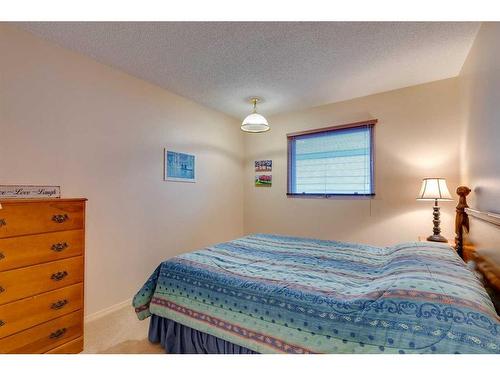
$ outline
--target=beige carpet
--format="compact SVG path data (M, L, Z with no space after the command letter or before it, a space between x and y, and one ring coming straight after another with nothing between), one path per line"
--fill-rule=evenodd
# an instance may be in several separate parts
M113 353L145 353L160 352L160 347L150 344L147 338L148 332L149 318L139 322L133 308L128 305L121 308L97 319L85 322L85 329L84 354Z
M154 344L150 343L148 339L142 340L130 340L122 342L114 346L102 351L98 352L98 354L164 354L165 350L161 346L160 344Z

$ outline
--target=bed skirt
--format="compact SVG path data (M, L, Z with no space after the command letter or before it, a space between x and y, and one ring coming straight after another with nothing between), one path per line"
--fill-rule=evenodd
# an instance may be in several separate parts
M150 320L148 340L153 343L160 343L166 353L173 354L259 354L254 351L208 334L183 325L172 320L152 314Z

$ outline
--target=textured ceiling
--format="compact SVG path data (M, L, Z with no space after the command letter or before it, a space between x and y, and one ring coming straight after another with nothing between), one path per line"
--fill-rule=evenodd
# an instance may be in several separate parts
M69 22L18 23L22 28L65 47L82 53L100 62L110 65L205 105L239 118L243 117L251 110L246 98L256 95L265 98L259 110L266 115L324 104L446 78L458 75L479 27L479 23L392 22L388 23L366 22L241 23L231 22L156 22L95 23L81 22Z

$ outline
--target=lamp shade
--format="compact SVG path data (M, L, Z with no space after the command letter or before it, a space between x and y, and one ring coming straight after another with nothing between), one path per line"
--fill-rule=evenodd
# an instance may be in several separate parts
M241 130L250 133L260 133L268 131L270 127L266 118L257 112L257 103L263 99L256 97L252 97L250 100L253 105L253 113L245 117L243 121L241 126Z
M245 118L242 123L241 128L244 131L254 133L258 133L268 131L270 128L268 123L264 116L263 116L258 113L252 113Z
M453 200L447 186L445 178L425 178L422 182L421 190L417 198L419 200Z

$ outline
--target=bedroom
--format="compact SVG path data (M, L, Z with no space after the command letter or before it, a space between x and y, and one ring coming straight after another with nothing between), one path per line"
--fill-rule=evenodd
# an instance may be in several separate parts
M0 146L1 152L0 186L0 353L176 353L289 352L411 354L500 353L498 294L500 185L499 148L500 24L496 22L108 22L24 22L0 22ZM404 331L408 325L427 334Z

